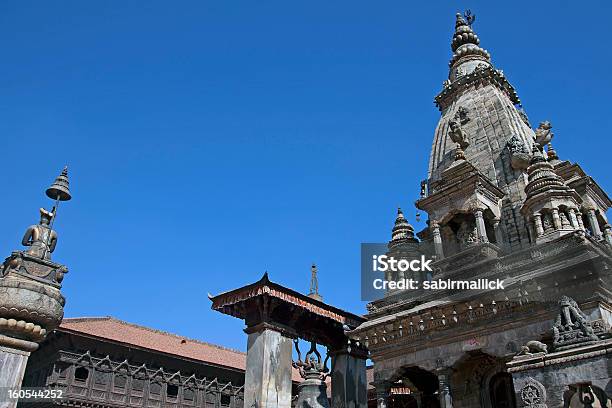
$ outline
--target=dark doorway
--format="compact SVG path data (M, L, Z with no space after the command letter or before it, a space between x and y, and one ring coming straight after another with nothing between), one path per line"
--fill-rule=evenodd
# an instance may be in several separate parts
M515 408L516 406L514 389L511 375L507 373L497 373L491 379L489 385L489 389L491 404L492 407L499 408Z

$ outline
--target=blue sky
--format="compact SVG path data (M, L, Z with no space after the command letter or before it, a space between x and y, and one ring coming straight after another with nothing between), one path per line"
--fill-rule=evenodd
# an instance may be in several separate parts
M0 128L3 164L0 179L4 192L0 230L0 247L6 256L17 248L25 228L38 220L38 207L51 204L42 193L65 164L69 165L74 200L61 207L56 227L60 237L54 259L70 266L64 284L67 317L106 315L244 350L246 341L241 321L211 311L207 295L251 283L268 270L272 280L304 292L308 290L310 263L317 262L320 272L320 290L326 301L354 312L365 312L365 303L359 300L359 243L388 241L398 204L416 227L413 204L426 171L433 133L439 114L432 101L447 74L456 9L470 7L477 17L474 27L497 67L502 69L516 88L533 123L548 119L554 126L556 149L561 158L579 162L605 189L610 190L609 157L612 129L609 101L612 27L609 2L591 2L578 8L574 2L375 2L354 0L330 2L242 1L123 2L81 1L5 1L0 4Z

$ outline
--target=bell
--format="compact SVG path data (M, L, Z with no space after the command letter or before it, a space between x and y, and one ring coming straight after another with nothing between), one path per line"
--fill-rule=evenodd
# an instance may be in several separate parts
M57 177L53 183L46 191L46 195L50 198L54 200L67 201L71 199L71 194L69 190L69 186L68 173L67 166L65 166L61 174Z

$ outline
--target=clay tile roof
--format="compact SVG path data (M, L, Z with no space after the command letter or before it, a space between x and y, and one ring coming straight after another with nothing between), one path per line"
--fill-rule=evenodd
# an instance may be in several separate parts
M84 318L65 318L60 326L61 331L76 332L142 348L205 362L215 365L244 370L246 363L246 353L197 340L185 338L185 337L119 320L112 317L86 317Z
M193 339L127 322L109 316L105 317L95 317L65 318L58 329L65 332L77 333L154 351L204 362L214 365L221 366L244 371L246 366L246 353ZM292 381L301 381L299 374L294 368L292 375Z

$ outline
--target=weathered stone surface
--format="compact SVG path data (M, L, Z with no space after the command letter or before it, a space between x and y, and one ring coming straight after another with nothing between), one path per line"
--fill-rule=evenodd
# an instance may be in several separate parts
M346 349L335 353L332 358L332 373L331 377L332 393L332 407L363 408L367 407L367 395L366 362L367 355L363 353L352 353Z
M14 390L20 389L27 363L29 352L8 347L0 346L0 388L5 392L6 388ZM13 400L9 401L0 401L0 408L14 408L17 404L17 400Z
M289 408L291 404L291 374L292 352L292 340L275 330L269 329L248 333L247 357L245 377L244 402L244 407L273 408Z

